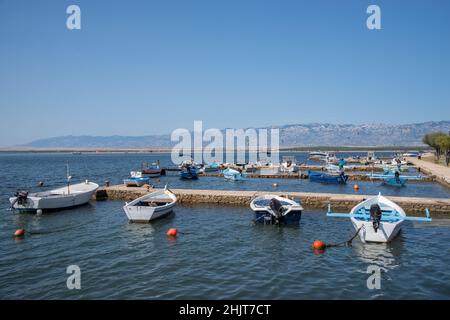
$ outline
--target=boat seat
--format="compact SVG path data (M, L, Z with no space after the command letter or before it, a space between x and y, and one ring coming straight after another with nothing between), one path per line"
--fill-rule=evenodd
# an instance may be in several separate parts
M386 222L395 222L399 220L399 212L391 209L385 208L381 208L382 215L381 220L381 221ZM370 208L364 207L366 208L360 208L357 212L357 214L365 215L367 217L363 219L366 221L370 221ZM358 218L361 219L363 218Z

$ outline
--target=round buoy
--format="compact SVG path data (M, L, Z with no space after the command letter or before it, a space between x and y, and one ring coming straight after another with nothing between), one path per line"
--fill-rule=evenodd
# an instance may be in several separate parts
M39 187L43 187L44 186L44 182L40 181L38 184Z
M275 188L278 187L278 183L273 183L272 186L273 187Z
M325 242L324 242L320 240L315 240L312 245L313 249L318 250L323 250L327 247L326 246Z
M14 234L15 237L23 237L25 234L25 229L17 229Z
M174 237L178 236L177 235L177 229L175 228L170 228L167 232L167 236Z
M36 212L37 215L42 215L43 211L42 209L38 209Z
M354 191L358 191L359 189L359 185L357 184L356 183L353 187Z

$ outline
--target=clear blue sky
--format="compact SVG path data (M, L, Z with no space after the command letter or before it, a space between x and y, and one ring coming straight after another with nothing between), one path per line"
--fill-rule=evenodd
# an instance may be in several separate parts
M405 123L450 119L450 1L382 1L218 0L98 1L38 1L0 0L0 145L15 145L36 139L61 135L141 135L170 132L179 127L192 128L194 119L203 120L206 128L242 127L316 122L347 123L364 123L371 122ZM380 5L382 12L382 30L374 31L366 29L366 7L371 4ZM66 7L71 4L80 5L82 14L82 30L66 29Z

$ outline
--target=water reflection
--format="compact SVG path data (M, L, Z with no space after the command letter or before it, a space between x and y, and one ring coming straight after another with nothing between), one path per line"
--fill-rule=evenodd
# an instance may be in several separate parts
M391 270L399 267L399 259L401 254L404 247L404 239L401 230L397 237L392 241L388 243L367 243L365 244L359 241L354 241L352 248L354 253L359 260L368 265L377 265L385 271Z

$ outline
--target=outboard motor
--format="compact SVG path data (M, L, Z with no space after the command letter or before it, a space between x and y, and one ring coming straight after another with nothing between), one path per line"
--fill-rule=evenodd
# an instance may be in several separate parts
M270 205L269 205L275 216L273 217L275 221L274 220L275 224L279 224L283 218L283 214L284 210L283 206L279 200L275 198L272 198L270 201Z
M376 233L379 228L382 215L381 209L379 205L377 204L372 204L370 208L370 216L372 220L373 224L373 227Z
M11 204L11 208L13 208L16 203L18 203L18 205L25 205L27 201L28 193L27 191L17 191L14 196L16 197L15 201Z

